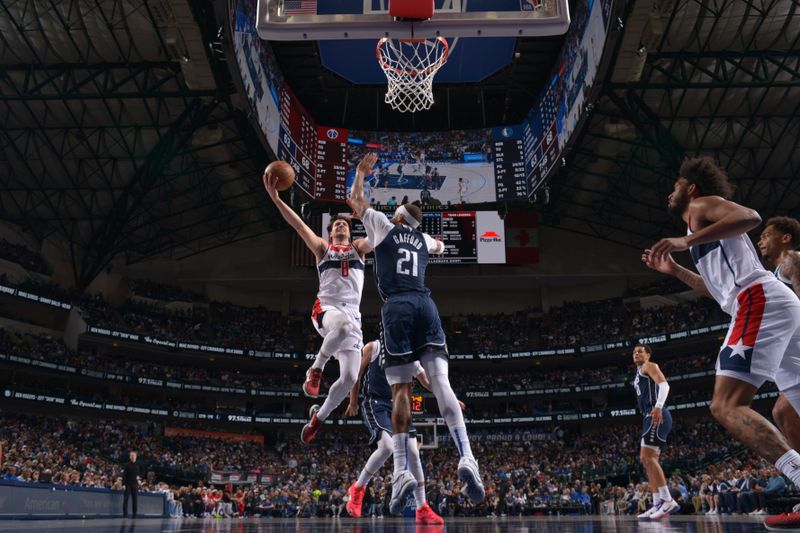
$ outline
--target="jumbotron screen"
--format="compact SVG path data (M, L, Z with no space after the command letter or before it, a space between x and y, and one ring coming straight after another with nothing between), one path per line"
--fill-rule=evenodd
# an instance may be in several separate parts
M375 202L384 205L408 196L411 201L421 200L430 205L452 206L529 199L552 174L561 159L561 153L584 113L588 94L595 80L610 22L611 0L579 0L560 55L548 83L522 123L477 130L456 130L420 133L349 131L333 125L317 124L284 80L270 44L255 33L255 3L247 0L230 0L234 46L244 88L267 142L278 158L288 161L296 169L298 186L313 199L324 202L343 202L357 163L366 152L375 151L380 159L375 173L368 178L368 191Z
M425 212L421 227L422 231L444 242L446 251L440 255L431 255L429 262L433 264L464 264L475 263L502 264L506 262L506 251L504 239L505 230L503 221L495 211L442 211L440 212ZM366 237L366 231L360 220L352 220L353 226L352 234L354 239ZM328 239L327 228L331 218L331 214L323 214L321 233L324 239ZM386 217L391 217L394 213L386 212ZM366 258L369 263L373 260L371 255ZM351 213L342 213L343 216Z

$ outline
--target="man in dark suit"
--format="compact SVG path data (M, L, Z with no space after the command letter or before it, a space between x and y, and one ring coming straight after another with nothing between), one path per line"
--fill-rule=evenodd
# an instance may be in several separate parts
M127 517L127 510L128 498L130 497L132 501L132 507L133 517L135 518L137 514L137 500L139 477L139 466L137 463L137 452L131 451L129 455L130 461L124 466L123 473L123 482L125 489L123 499L123 517Z

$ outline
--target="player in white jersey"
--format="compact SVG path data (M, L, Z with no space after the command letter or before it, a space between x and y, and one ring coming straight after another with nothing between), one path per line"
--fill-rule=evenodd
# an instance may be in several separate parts
M794 218L782 216L772 218L767 221L758 241L758 248L763 258L774 271L774 275L783 283L800 297L800 255L797 251L800 246L800 222ZM795 449L800 449L800 417L783 394L778 399L772 411L773 420Z
M681 216L688 227L686 236L663 239L644 252L642 259L649 267L678 278L697 291L714 298L733 319L718 357L716 366L717 372L711 407L713 416L740 441L775 464L784 475L800 487L800 454L792 448L784 435L767 419L751 408L753 397L764 382L772 380L795 410L800 412L800 386L797 378L800 373L800 302L794 293L762 266L747 233L762 223L758 212L729 201L733 188L724 172L708 156L684 160L668 202L670 211ZM672 252L689 250L700 275L676 264L671 256ZM800 512L787 518L800 526Z
M302 429L301 438L304 443L310 443L328 417L348 395L358 376L362 344L360 306L364 277L364 257L371 249L368 239L358 239L352 242L349 221L343 217L337 217L332 220L328 229L330 237L328 243L312 231L291 208L282 201L276 189L277 177L265 174L263 180L268 194L286 221L298 234L315 257L320 281L318 297L314 304L311 317L314 327L323 338L322 345L311 368L307 372L303 390L308 397L318 397L323 369L328 360L334 356L339 362L340 376L332 385L324 402L321 407L316 405L311 408L310 421Z

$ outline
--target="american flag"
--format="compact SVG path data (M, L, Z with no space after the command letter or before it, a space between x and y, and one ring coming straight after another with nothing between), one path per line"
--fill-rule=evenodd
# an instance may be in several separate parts
M317 0L286 0L284 3L284 15L315 14L317 13Z

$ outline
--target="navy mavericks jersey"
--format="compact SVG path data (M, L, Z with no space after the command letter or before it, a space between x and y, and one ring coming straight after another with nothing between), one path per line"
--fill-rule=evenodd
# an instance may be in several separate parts
M637 367L633 385L637 398L637 402L639 409L644 416L649 416L655 406L657 398L657 385L654 380L648 376L641 373Z
M794 291L793 285L789 279L782 275L780 265L775 269L774 273L777 279L786 285L790 290Z
M415 292L429 294L429 290L425 286L425 274L429 259L428 244L425 234L418 230L402 224L396 224L388 234L375 248L375 273L378 289L383 299L400 293Z
M381 368L380 361L376 350L366 370L362 380L361 387L360 396L365 399L374 399L392 402L392 393L391 388L386 378L384 370Z

